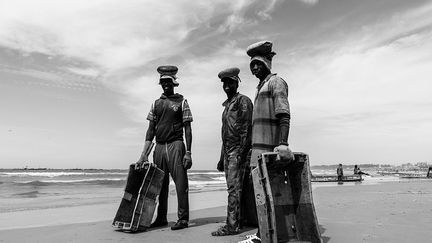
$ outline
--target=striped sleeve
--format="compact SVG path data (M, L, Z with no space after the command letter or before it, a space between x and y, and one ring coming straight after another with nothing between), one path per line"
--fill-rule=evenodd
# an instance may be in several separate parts
M269 83L270 87L269 86L273 99L274 103L275 115L282 114L290 114L290 108L288 100L288 86L286 82L281 78L276 76L272 81L273 82Z
M183 102L182 108L183 118L183 123L187 122L191 122L193 121L193 117L189 106L186 99Z
M156 115L154 113L154 103L152 103L151 108L148 114L147 119L147 120L152 121L156 121Z

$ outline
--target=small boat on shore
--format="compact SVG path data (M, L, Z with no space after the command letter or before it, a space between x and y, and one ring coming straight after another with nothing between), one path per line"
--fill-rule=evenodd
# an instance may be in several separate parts
M338 182L338 176L336 175L312 175L311 178L311 182ZM361 181L363 180L362 176L357 174L354 174L352 175L343 176L342 178L342 182L356 182Z
M432 166L428 168L427 174L421 173L409 173L399 174L400 178L407 179L432 179Z
M427 175L423 174L407 174L403 175L400 175L400 178L405 179L432 179L432 177L430 176L428 177Z

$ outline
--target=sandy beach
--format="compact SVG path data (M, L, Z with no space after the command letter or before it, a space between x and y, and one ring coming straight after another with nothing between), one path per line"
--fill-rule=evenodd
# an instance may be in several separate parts
M371 183L365 181L361 183L347 183L343 185L327 184L313 184L313 193L317 215L322 234L323 242L429 242L432 238L432 233L430 229L432 224L432 180L401 180L387 181L378 179ZM159 242L236 242L244 238L244 235L255 232L253 228L245 228L240 235L225 237L212 237L209 233L224 222L226 213L225 202L226 193L221 191L191 194L191 219L189 228L181 231L171 231L169 227L151 229L145 232L131 234L114 231L111 225L112 216L119 205L114 203L42 210L36 210L21 212L0 213L0 242ZM175 209L175 197L171 195L170 200L169 219L171 225L176 221Z
M250 211L254 212L258 200L258 211L273 210L276 217L260 214L262 235L282 232L290 238L303 238L303 228L311 227L316 236L319 229L323 243L391 243L432 242L432 176L432 143L432 0L218 0L214 1L142 0L123 1L107 0L86 1L60 0L0 0L0 243L94 243L116 242L175 243L239 243L258 228L244 228L236 235L217 237L210 234L226 224L227 213L249 211L236 206L227 209L228 189L232 194L229 201L251 201ZM160 206L159 222L169 221L167 226L130 233L118 231L112 225L123 197L133 205L136 194L144 194ZM238 195L240 180L252 178L252 173L245 173L246 166L255 167L262 153L274 152L278 154L276 161L269 161L267 173L276 170L282 176L253 178L256 184L276 183L309 192L298 195L298 190L291 190L293 197L267 187L253 195ZM134 167L144 161L155 164L166 173L156 187L145 187ZM171 227L177 223L177 211L189 213L189 228L172 231ZM305 177L310 174L313 204L318 223L305 221L316 218L311 214L310 189L295 181ZM158 178L148 170L141 170L152 183ZM286 176L291 181L282 181L285 166L291 170ZM262 221L278 222L267 229ZM145 217L154 220L158 216L149 212Z

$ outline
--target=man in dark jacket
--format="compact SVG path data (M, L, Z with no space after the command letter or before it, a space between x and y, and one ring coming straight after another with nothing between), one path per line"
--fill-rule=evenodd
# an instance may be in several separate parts
M191 129L192 115L188 103L181 94L174 93L174 87L179 85L176 75L179 68L172 66L160 66L157 70L160 75L160 84L163 90L161 97L154 102L148 115L149 125L146 135L144 150L145 152L150 146L155 136L156 140L156 145L153 157L155 164L165 172L165 176L159 198L159 203L157 217L152 227L164 226L168 224L167 219L167 205L169 189L169 173L175 184L178 201L178 221L170 228L173 230L183 229L188 227L189 215L188 190L188 183L187 170L191 168L192 164L191 153L192 133ZM137 164L140 164L148 160L147 155L143 152ZM183 141L183 129L185 133L186 147Z
M240 201L247 155L251 147L251 140L252 112L253 106L251 101L248 97L237 92L240 80L239 75L240 70L237 68L229 68L220 72L218 76L223 83L223 87L228 99L223 103L224 109L222 116L222 144L220 160L217 165L217 169L225 172L228 194L228 201L226 225L211 233L214 236L221 236L239 234L240 208Z

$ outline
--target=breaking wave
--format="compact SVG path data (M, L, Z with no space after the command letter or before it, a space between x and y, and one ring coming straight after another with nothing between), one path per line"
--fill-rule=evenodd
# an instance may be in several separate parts
M125 184L126 180L125 179L115 178L98 178L96 179L88 179L66 180L35 180L31 181L15 182L15 184L25 186L52 186L59 185L57 186L74 185L121 185Z

